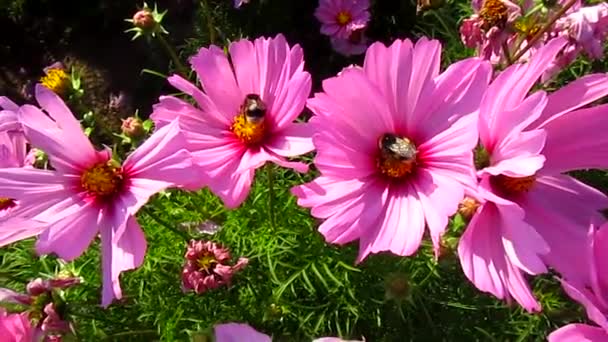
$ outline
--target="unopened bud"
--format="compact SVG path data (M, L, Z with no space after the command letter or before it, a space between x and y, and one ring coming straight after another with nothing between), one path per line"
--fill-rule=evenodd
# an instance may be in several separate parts
M123 134L129 137L134 138L138 138L142 137L145 133L145 129L144 129L142 120L138 118L134 117L130 117L122 121L121 129Z
M156 24L154 17L152 13L148 8L143 8L145 9L140 10L134 14L133 19L133 25L144 30L148 30L153 29Z
M475 213L480 205L476 200L470 197L465 197L459 204L458 208L458 212L464 219L469 220Z

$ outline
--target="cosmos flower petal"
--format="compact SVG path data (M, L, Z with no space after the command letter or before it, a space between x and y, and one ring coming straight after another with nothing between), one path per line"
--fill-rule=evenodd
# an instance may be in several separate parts
M574 300L584 306L587 315L590 319L601 327L608 332L608 318L604 312L599 308L594 300L595 295L587 290L576 286L572 284L568 281L562 279L561 282L563 290Z
M313 151L315 147L312 142L312 136L314 132L313 128L307 124L290 124L282 130L280 134L274 135L265 147L272 152L280 156L287 157L301 155Z
M608 168L608 162L606 158L608 154L608 138L605 133L608 129L608 103L597 106L573 111L551 121L543 127L547 132L547 139L543 154L548 158L542 172L548 174L554 174L576 170L595 168L600 169Z
M428 93L434 86L432 80L438 76L439 72L441 56L441 45L438 40L430 40L423 37L416 42L413 50L412 63L412 72L406 97L407 99L405 104L407 109L406 121L406 125L409 129L420 125L418 118L415 114L417 107L426 107L426 101L434 101L422 95Z
M83 148L87 147L91 145L87 137L83 133L80 123L76 119L70 110L59 96L49 89L38 83L35 88L35 93L36 99L42 109L46 111L55 121L58 127L67 137L63 136L72 143Z
M189 152L184 149L187 145L186 141L180 131L178 119L168 125L163 127L157 131L151 136L126 159L123 165L124 172L129 175L131 179L140 178L163 181L172 184L179 185L190 184L199 180L196 179L201 176L195 172L196 169L192 168L192 157Z
M271 342L271 338L267 335L259 332L250 326L246 324L238 323L227 323L215 325L214 329L215 339L216 342L238 342L242 341L253 342Z
M36 249L39 254L49 254L54 253L64 260L69 261L73 260L79 256L87 249L91 242L98 232L99 219L100 215L99 211L91 203L84 206L81 210L76 212L69 216L48 225L48 228L43 231L36 244Z
M584 324L570 324L553 331L548 337L548 342L599 342L608 341L608 332L602 328Z
M9 111L18 111L19 107L18 105L8 98L4 96L0 96L0 109L3 109Z
M207 95L215 105L219 112L224 114L226 118L231 118L239 112L239 108L245 95L237 85L231 66L226 55L223 50L216 46L212 46L209 48L201 48L197 54L190 59L190 63L197 74L204 90Z
M343 117L336 115L332 115L327 119L338 123L342 123L355 130L361 137L365 141L372 141L377 142L378 137L387 132L391 132L395 131L394 121L390 111L379 90L366 76L362 69L354 68L344 69L339 76L325 80L323 83L323 90L330 97L333 102L342 107L344 112L349 114ZM322 110L317 110L314 100L313 105L311 109L318 115L326 116ZM361 96L361 94L366 94L366 96Z
M415 134L420 141L425 141L434 135L446 129L456 120L464 116L477 112L482 98L492 75L492 67L488 62L477 58L468 58L448 66L447 70L436 78L433 93L442 95L432 96L433 101L426 101L419 106L414 114L416 119L411 120L419 123L415 126L424 128Z
M117 216L112 218L110 224L101 229L102 259L103 289L102 287L102 306L106 307L109 306L114 298L120 299L122 296L119 280L120 273L139 267L143 262L147 246L144 234L134 217L125 217ZM114 232L119 229L123 225L127 226L122 236L118 241L114 242Z
M366 154L356 148L359 146L351 144L345 144L337 140L336 137L326 134L317 134L314 138L314 143L317 148L317 153L315 159L315 165L324 176L342 176L356 178L364 178L378 171L375 166L373 153Z
M18 314L7 314L4 309L0 309L0 336L6 337L8 342L27 342L40 340L41 338L37 328L32 325L28 317L28 313L26 312Z
M410 40L397 40L388 47L379 42L374 43L368 48L364 64L364 69L366 74L376 85L385 97L390 108L393 113L408 113L408 98L402 94L407 92L409 88L412 71L413 45ZM394 119L397 127L405 127L404 115L396 115Z
M521 133L516 136L511 136L508 140L503 140L494 152L492 157L495 161L492 165L485 168L478 173L481 174L486 174L496 175L503 174L510 177L523 177L533 175L543 167L546 160L545 156L540 154L545 144L547 132L543 130L535 130Z
M433 244L434 250L437 257L439 253L441 238L445 231L448 223L448 217L452 215L457 211L459 202L464 196L464 190L462 186L451 179L442 172L437 170L420 170L417 181L413 184L418 195Z
M7 222L6 220L1 223L0 234L0 247L28 238L39 235L48 225L41 222L19 218L15 218Z
M481 112L479 119L479 128L481 140L483 144L489 152L494 153L494 150L499 147L502 141L510 137L515 136L525 129L530 123L540 116L547 102L547 98L544 92L539 91L527 98L517 106L509 110L505 109L497 113L493 116L488 115L488 112Z
M519 103L525 98L544 72L549 68L557 55L567 43L567 40L561 37L552 39L542 47L537 50L531 58L529 62L517 73L517 86L513 88L509 89L507 96L503 101L504 109L511 109L515 105Z
M40 149L46 152L49 156L55 168L61 170L68 172L87 167L91 160L97 159L97 153L89 141L83 142L81 138L85 137L83 132L68 131L64 131L53 121L39 109L30 105L25 105L20 108L18 115L28 139L32 146ZM79 145L78 149L71 148Z
M303 109L310 94L312 85L311 76L306 72L301 71L297 74L290 77L289 82L284 82L284 86L278 88L281 90L276 95L271 108L276 125L276 130L281 130L287 126L301 114ZM287 65L283 67L287 69Z
M406 189L401 189L389 194L386 207L385 218L370 249L371 253L377 253L383 251L390 251L397 255L408 256L414 254L420 245L424 233L425 223L425 219L421 204L415 190L411 187ZM400 228L404 226L408 228L404 231Z
M608 74L591 74L579 78L565 85L549 95L547 104L542 114L533 124L542 127L552 120L560 117L564 114L582 107L607 95L608 95Z
M154 122L156 130L172 123L177 118L179 118L179 122L181 126L188 127L204 124L210 124L209 122L204 120L204 113L187 102L172 96L161 96L159 103L153 105L153 113L149 116Z
M501 215L496 206L490 202L486 202L472 219L468 226L459 243L458 252L462 268L466 276L481 291L488 292L501 299L508 299L512 297L529 312L540 311L540 305L534 297L520 270L516 268L507 257L501 240L502 230L505 226L515 223L510 217Z
M326 218L325 212L332 212L341 207L340 201L344 196L347 198L359 198L365 187L365 183L357 179L345 180L337 180L327 177L321 176L310 182L292 188L291 192L298 197L297 204L303 207L314 207L311 212L312 215L319 218ZM322 199L324 203L318 204Z
M4 169L0 169L0 192L4 196L19 200L28 198L28 197L52 195L55 194L59 197L62 190L64 190L64 184L71 178L67 175L58 176L46 170L19 168L8 168Z
M212 99L193 84L179 75L173 75L168 78L169 83L176 88L193 97L197 103L203 115L198 119L203 120L209 124L220 125L229 125L230 123L231 115L224 115L216 106Z
M555 269L567 279L575 281L583 281L589 277L587 270L587 257L581 251L586 249L588 245L587 236L587 229L589 222L603 219L598 210L608 207L608 198L600 192L568 176L559 175L538 177L534 186L520 203L526 214L526 221L534 227L550 247L550 251L543 258L547 264Z

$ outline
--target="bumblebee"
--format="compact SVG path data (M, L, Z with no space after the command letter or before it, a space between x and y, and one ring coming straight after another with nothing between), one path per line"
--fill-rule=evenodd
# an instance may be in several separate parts
M258 94L247 94L245 100L241 107L241 111L244 115L247 122L254 124L258 124L263 121L267 110L266 106Z
M400 137L394 134L386 133L380 137L378 142L378 146L382 154L386 158L402 161L413 161L415 157L417 152L415 146L409 139Z

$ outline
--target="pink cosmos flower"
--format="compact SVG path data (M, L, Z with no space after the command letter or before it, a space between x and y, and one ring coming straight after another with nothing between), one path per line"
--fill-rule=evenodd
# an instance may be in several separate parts
M8 314L2 309L0 309L0 336L2 336L2 341L9 342L36 342L39 336L35 328L31 326L27 313L15 314Z
M570 282L566 280L562 280L562 285L567 294L576 301L580 303L585 307L588 317L600 327L583 324L573 324L567 325L551 333L548 338L549 342L576 342L580 341L601 342L608 341L608 248L608 224L605 224L597 231L593 225L590 227L586 260L590 276L588 284Z
M573 170L606 167L604 155L608 152L608 141L601 132L608 128L608 104L584 109L580 108L608 94L608 74L596 74L583 77L548 95L543 91L527 94L566 43L562 38L550 42L525 64L516 64L504 70L489 87L482 101L479 112L479 132L482 148L487 154L483 167L478 173L480 185L476 192L481 205L461 238L458 249L462 267L466 276L481 290L507 300L513 298L528 311L539 311L540 306L534 297L523 274L533 275L545 272L550 265L568 279L584 279L586 275L581 251L585 248L587 224L591 218L601 219L600 209L608 207L608 198L600 192L562 173Z
M271 342L272 340L270 336L259 332L247 324L239 323L227 323L223 324L219 324L214 327L215 341L218 342L239 342L243 341L252 342ZM360 341L350 340L348 341L333 337L325 337L316 339L311 342L362 342Z
M39 234L36 249L41 254L54 253L66 260L72 260L81 255L98 233L101 235L103 284L102 304L107 307L115 297L121 298L119 279L120 272L138 267L143 261L146 248L145 238L134 216L153 194L172 186L179 185L193 177L190 154L182 148L185 144L179 132L177 121L160 129L128 157L122 165L111 159L110 150L96 151L82 131L79 123L59 97L39 84L36 88L36 97L41 107L48 115L38 108L30 105L24 105L19 109L18 116L24 127L25 133L32 145L47 152L54 170L44 170L21 168L0 169L0 194L19 201L19 208L12 213L10 217L22 217L40 223L36 225L25 225L18 219L8 219L0 222L0 246Z
M321 23L321 33L335 38L348 39L352 32L356 30L365 28L370 19L370 14L368 10L370 5L368 0L320 0L319 5L315 12L315 16Z
M221 198L227 207L233 208L239 206L248 195L255 171L268 161L302 172L308 171L307 165L297 162L291 162L284 159L313 151L312 131L307 124L293 122L302 111L311 88L311 79L309 74L303 70L304 65L302 49L297 45L291 49L282 35L270 39L259 38L254 41L242 40L230 44L231 64L222 48L215 46L201 49L190 61L201 82L204 92L178 75L170 76L169 81L173 86L190 95L197 101L199 109L176 97L162 96L151 117L159 128L179 117L195 161L210 178L207 182L211 190Z
M308 101L309 108L317 115L310 121L316 131L313 139L317 152L314 162L322 175L310 183L293 188L292 192L297 196L299 205L312 208L311 215L325 220L318 229L328 242L342 244L359 239L359 262L371 253L386 251L405 256L413 254L419 247L427 225L437 254L449 216L455 213L464 194L464 187L475 187L471 150L477 144L476 119L475 112L491 76L491 66L477 58L470 58L454 64L443 73L439 74L441 47L438 41L423 38L414 45L408 40L397 40L389 47L376 42L367 51L363 68L353 67L343 70L338 76L323 81L323 91Z
M366 38L365 34L364 29L359 29L353 31L347 39L337 38L332 37L330 40L332 46L335 51L345 56L357 55L362 54L366 51L368 42L367 36Z
M234 274L243 268L248 264L248 259L241 257L233 267L228 264L231 258L229 250L211 241L201 241L191 240L185 255L186 261L182 273L182 282L184 290L193 290L198 294L226 285L229 285Z

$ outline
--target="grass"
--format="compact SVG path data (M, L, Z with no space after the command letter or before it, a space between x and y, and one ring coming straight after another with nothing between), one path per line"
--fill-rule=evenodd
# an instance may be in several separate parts
M124 298L107 309L100 308L100 265L99 242L95 242L84 255L71 263L64 263L51 256L37 257L33 251L33 240L28 240L0 249L0 286L23 291L26 281L39 276L50 277L58 273L79 275L85 283L66 291L67 313L74 323L76 334L73 339L85 341L204 341L203 335L211 331L214 324L232 321L247 322L259 330L273 335L275 341L308 341L315 337L335 336L373 341L543 341L548 333L566 322L581 321L585 317L578 306L567 300L554 277L547 275L533 280L534 290L545 310L539 314L527 314L514 304L510 305L478 291L463 276L453 246L437 261L427 241L417 255L408 259L385 254L375 255L356 265L357 245L329 246L315 229L320 223L310 216L308 210L298 207L289 189L314 178L314 171L304 175L273 167L273 193L269 188L268 173L258 170L253 188L246 202L236 210L226 210L220 201L207 190L194 193L172 190L155 196L137 218L147 237L148 251L142 268L122 274L121 282ZM250 259L249 265L233 279L233 285L198 295L181 290L181 270L188 237L217 241L230 248L234 258L245 256ZM422 15L407 33L411 36L429 36L441 39L444 44L443 65L474 54L460 45L457 29L459 21L468 11L465 1L458 1ZM272 30L272 23L257 25L241 13L227 12L225 5L210 0L209 10L216 25L216 39L229 40L244 34L237 24L242 20L252 36ZM560 75L558 85L592 70L608 70L606 62L592 64L581 60ZM195 37L188 39L181 53L184 57L208 41L210 34L204 18L194 30ZM322 65L317 55L311 57L315 77L322 78L354 60L332 57L330 65ZM608 189L607 175L600 171L575 173L577 177L604 190ZM383 15L384 24L392 34L398 36L404 31L399 19ZM210 235L196 230L197 225L210 219L222 227L216 234ZM453 220L448 237L455 240L462 230L462 222ZM277 2L267 1L258 9L250 8L243 10L263 15ZM288 36L306 36L306 28L299 33L287 32ZM402 1L400 11L412 7L410 2ZM287 24L277 18L279 28ZM391 11L383 7L377 11Z

